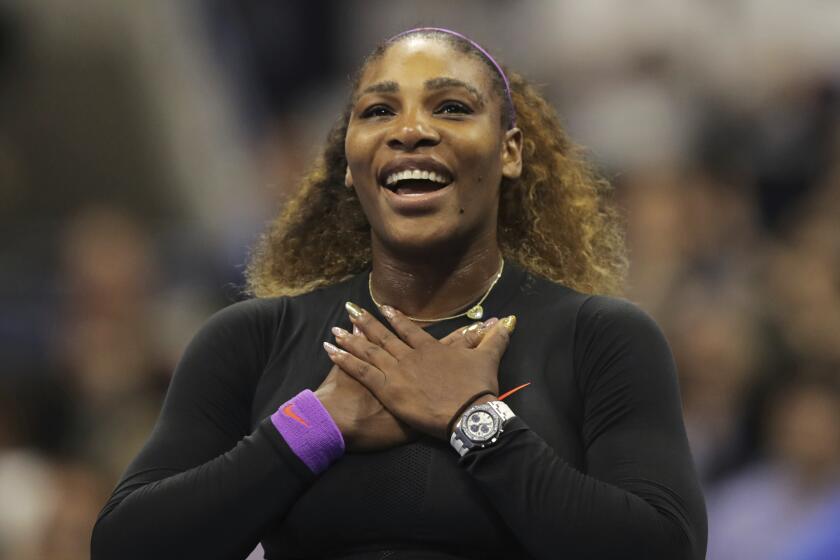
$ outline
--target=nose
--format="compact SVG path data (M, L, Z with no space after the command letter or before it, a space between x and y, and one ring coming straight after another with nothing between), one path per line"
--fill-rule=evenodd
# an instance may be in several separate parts
M393 128L390 133L387 143L392 149L406 151L412 151L424 146L433 146L439 143L440 137L436 129L421 115L416 111L404 113L397 119L395 119Z

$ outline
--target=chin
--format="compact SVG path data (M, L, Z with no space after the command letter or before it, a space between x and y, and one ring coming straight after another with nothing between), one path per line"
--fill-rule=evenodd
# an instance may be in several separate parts
M400 220L408 223L391 226L385 235L380 236L380 240L393 251L414 254L420 254L432 252L437 253L442 251L450 252L458 246L463 236L461 232L455 227L421 223L425 220Z

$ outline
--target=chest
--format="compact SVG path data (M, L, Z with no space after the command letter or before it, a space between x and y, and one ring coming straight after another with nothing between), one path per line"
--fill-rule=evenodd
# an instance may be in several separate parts
M505 402L564 459L576 465L582 461L581 451L580 428L583 414L581 397L574 373L572 331L561 328L549 333L534 320L534 327L529 328L527 320L520 320L517 328L499 366L499 392L503 393L524 384L529 384L505 398ZM272 355L261 376L252 405L252 427L271 414L283 403L304 389L317 390L333 366L323 349L322 340L333 340L328 330L335 324L347 329L352 328L347 319L339 315L315 327L304 330L284 341Z
M455 551L460 543L485 543L488 555L506 551L516 554L516 546L504 523L458 463L458 454L445 442L425 437L415 442L375 453L347 454L327 470L301 497L286 517L273 527L263 544L271 557L291 557L326 553L324 535L345 547L373 542L405 542L420 539ZM581 402L575 382L570 342L526 328L517 328L499 367L500 392L504 392L525 383L530 384L504 400L561 457L574 466L583 468L583 452L580 438ZM321 341L329 339L329 323L315 330L302 333L272 356L263 374L254 400L252 420L255 424L272 413L284 402L305 388L317 389L333 365L321 348Z

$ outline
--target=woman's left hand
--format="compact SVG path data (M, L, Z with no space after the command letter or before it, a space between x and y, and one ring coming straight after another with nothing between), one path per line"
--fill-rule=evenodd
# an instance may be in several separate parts
M380 308L396 331L397 337L369 313L352 304L347 304L351 321L365 336L359 336L336 328L336 341L344 350L326 347L331 360L365 386L394 415L417 430L444 440L448 438L447 427L454 414L469 400L481 391L489 391L494 395L498 395L498 366L508 344L516 319L512 316L495 323L475 348L443 343L427 333L398 311L387 306Z

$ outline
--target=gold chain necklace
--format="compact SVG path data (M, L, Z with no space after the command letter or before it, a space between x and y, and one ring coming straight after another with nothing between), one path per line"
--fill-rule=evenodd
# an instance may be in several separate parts
M466 316L472 319L477 320L483 318L484 310L481 304L484 302L500 278L504 268L504 260L502 259L500 267L488 289L477 303L464 312L456 315L446 317L430 319L422 319L405 315L407 318L416 322L436 322L448 320ZM368 286L371 299L375 305L380 309L383 305L374 298L372 287L372 272L369 276Z

